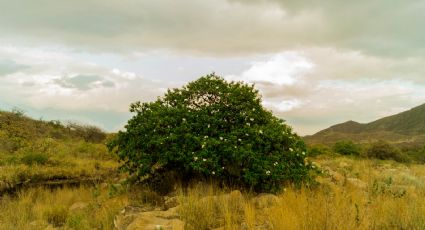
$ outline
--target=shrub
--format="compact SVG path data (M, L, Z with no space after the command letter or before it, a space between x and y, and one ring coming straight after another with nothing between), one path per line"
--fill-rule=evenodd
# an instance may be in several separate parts
M386 159L390 159L401 162L405 162L409 161L408 157L400 151L400 150L389 143L384 141L379 141L374 143L367 149L366 153L368 157L380 159L384 160Z
M40 153L28 153L21 158L21 162L27 165L31 165L35 164L42 165L46 164L48 162L49 158L46 154Z
M339 141L334 144L333 149L336 153L338 153L342 155L359 155L361 151L361 150L360 146L356 144L351 141Z
M175 172L184 182L191 179L202 178L217 180L228 183L234 183L261 191L269 191L278 189L283 182L291 182L300 183L308 178L309 165L304 162L306 149L303 141L283 120L276 117L261 106L261 99L256 89L252 86L238 82L227 82L218 76L212 74L201 78L179 89L168 90L164 97L160 98L153 102L145 103L135 102L130 107L130 111L136 114L127 123L125 131L120 131L117 135L108 145L110 150L115 150L123 164L122 169L141 178L157 178L167 173Z
M331 154L332 152L327 146L323 145L314 145L308 148L307 156L316 156L324 154Z

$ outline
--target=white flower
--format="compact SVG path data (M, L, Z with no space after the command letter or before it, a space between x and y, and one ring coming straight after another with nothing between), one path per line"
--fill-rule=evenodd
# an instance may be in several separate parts
M246 123L247 126L250 126L250 123Z
M220 140L223 140L223 137L219 137Z
M237 140L240 142L243 140L239 139Z
M216 85L216 89L219 89L218 85L217 87Z
M205 144L201 144L203 145L200 147L204 148L205 146Z
M294 150L291 148L288 149L292 152Z
M210 124L209 123L207 127L210 128Z
M261 130L258 131L260 132L258 133L263 134L263 131Z
M305 155L305 152L303 150L302 155Z
M194 153L195 152L192 152L192 156Z
M224 167L221 168L224 170Z
M237 147L238 146L234 146L235 150Z
M197 161L198 157L194 157L194 160Z
M257 109L253 108L252 111L255 111Z
M215 175L215 173L216 172L212 171L212 174Z
M247 133L244 135L249 136L249 134Z
M204 139L207 139L208 137L209 136L204 136Z
M254 118L250 118L251 121L254 121Z
M185 122L187 120L184 118L182 118L182 121Z
M266 175L270 175L271 173L268 169L266 172Z
M208 160L204 158L203 157L203 161L206 162Z
M277 166L278 164L278 162L276 162L275 161L274 166Z
M315 165L310 166L313 168L315 168Z
M284 190L284 192L288 191L285 189L287 188L282 189Z

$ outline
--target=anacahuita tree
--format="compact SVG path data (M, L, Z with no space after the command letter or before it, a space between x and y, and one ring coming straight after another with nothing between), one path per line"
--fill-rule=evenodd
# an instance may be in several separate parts
M306 148L304 143L283 120L278 118L262 107L260 94L253 86L239 82L228 82L214 74L210 74L188 84L182 88L169 90L165 95L153 102L142 103L138 102L131 104L130 111L136 114L130 119L125 127L125 131L120 131L114 140L110 142L108 147L116 152L122 162L122 169L139 178L154 180L165 175L180 178L171 178L185 181L202 178L211 179L260 191L276 191L285 183L300 183L309 179L309 170L312 166L305 161Z

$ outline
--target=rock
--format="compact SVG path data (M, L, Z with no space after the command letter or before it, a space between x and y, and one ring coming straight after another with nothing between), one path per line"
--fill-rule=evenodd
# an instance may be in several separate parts
M85 209L88 205L87 203L81 202L77 202L73 204L69 207L69 211L73 211Z
M349 167L349 164L345 162L341 161L343 162L340 162L339 167L344 168Z
M361 180L356 178L347 178L347 183L348 183L353 186L361 189L365 189L367 186L367 184Z
M166 230L183 230L185 225L183 221L180 220L177 211L179 207L170 208L166 211L151 211L135 213L129 213L124 215L120 215L115 218L114 223L116 229L121 230L140 230L149 230L159 229Z
M324 168L327 173L331 178L332 181L336 183L339 183L343 181L344 180L344 176L337 172L333 170L328 167L326 167Z
M173 208L179 205L178 197L165 197L164 200L164 205L166 210L172 208Z
M270 194L261 194L252 199L254 203L256 208L261 209L268 208L272 206L276 205L279 200L279 199L276 195Z

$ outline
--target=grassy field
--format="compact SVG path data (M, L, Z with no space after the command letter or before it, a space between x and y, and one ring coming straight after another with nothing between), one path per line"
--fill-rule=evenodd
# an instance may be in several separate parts
M237 191L204 184L193 185L185 194L180 190L176 194L179 204L177 212L186 225L186 229L212 229L216 228L233 229L425 229L425 165L412 164L406 165L392 161L372 160L350 157L340 157L321 155L312 159L323 172L317 179L318 186L297 188L288 187L281 193L276 195L266 194L255 194L245 191ZM19 193L17 197L3 197L0 202L0 229L11 229L16 225L23 229L43 229L49 226L61 226L65 229L113 229L114 217L127 205L145 205L152 202L143 197L141 190L118 189L112 185L105 185L93 187L65 188L54 190L39 188L30 189Z
M256 196L252 194L235 192L223 196L223 192L212 187L199 187L191 189L187 195L181 196L181 206L180 211L181 217L187 224L187 229L210 229L224 226L225 229L364 229L425 229L425 165L405 165L389 161L368 160L342 157L330 157L322 156L314 159L317 165L325 172L316 179L321 183L316 187L300 189L289 187L276 196Z
M125 214L126 207L138 212L165 209L167 198L157 195L151 191L121 182L118 172L119 164L116 157L107 152L105 145L108 135L94 127L77 125L64 125L57 122L36 121L15 112L0 112L0 229L115 229L117 216L123 216L124 224L118 227L123 230L137 217L138 213ZM360 156L341 156L329 150L308 159L313 161L318 173L316 177L317 184L309 187L303 186L296 188L288 186L279 194L255 194L249 191L240 191L235 188L222 188L204 183L194 184L187 190L177 189L172 196L176 202L176 216L185 223L185 229L339 229L425 229L425 165L416 163L401 163L389 160L368 159ZM154 212L147 216L155 216Z

